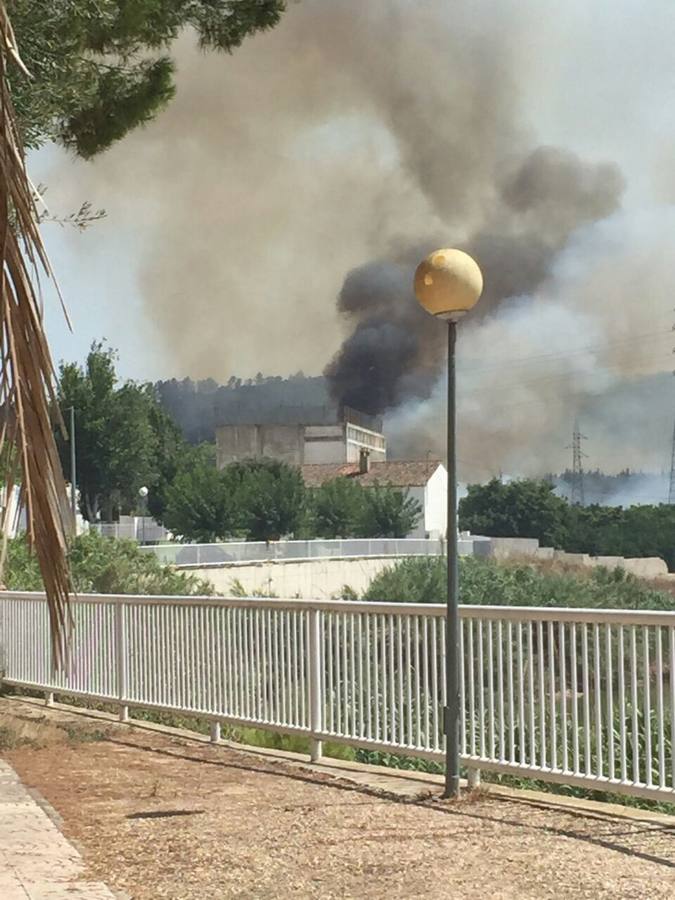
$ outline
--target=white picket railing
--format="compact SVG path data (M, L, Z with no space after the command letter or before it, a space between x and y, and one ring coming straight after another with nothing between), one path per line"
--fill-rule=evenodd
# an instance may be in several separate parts
M141 547L143 552L155 555L161 563L183 566L219 565L238 562L254 562L272 560L296 560L374 556L390 556L395 557L425 555L439 555L444 553L444 541L420 538L376 538L372 539L321 539L266 542L226 542L199 544L164 543ZM473 546L467 541L461 541L460 551L470 552Z
M356 747L443 760L442 708L445 704L443 606L429 605L230 598L139 597L96 595L80 596L72 605L73 625L68 671L52 673L47 610L43 595L7 592L0 595L0 667L8 684L117 702L125 716L128 706L180 712L229 723L258 726L311 737L315 757L324 741L339 741ZM464 766L675 802L675 613L462 606L461 753Z

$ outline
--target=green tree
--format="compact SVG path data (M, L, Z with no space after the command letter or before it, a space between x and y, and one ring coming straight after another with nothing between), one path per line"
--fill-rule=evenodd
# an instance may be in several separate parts
M580 552L604 556L647 557L659 557L665 561L672 572L675 567L675 507L667 504L657 506L649 505L635 505L627 508L594 506L571 508L569 516L570 520L563 548L571 552Z
M387 485L377 484L365 489L357 526L357 536L365 538L403 538L412 532L416 526L422 511L421 504L413 498L409 497L407 492Z
M242 527L248 539L256 541L275 540L285 536L297 534L301 529L305 520L307 507L307 492L299 470L281 461L269 459L254 459L230 464L223 470L234 479L237 486Z
M566 540L570 506L565 501L555 495L553 486L547 482L527 479L503 483L496 478L484 485L470 485L466 496L459 503L459 524L461 529L493 537L515 537L538 538L543 545L562 547Z
M364 490L354 481L348 478L340 477L327 482L311 492L311 526L312 537L330 538L354 536L357 532L362 515L364 500Z
M148 496L148 511L158 522L162 522L167 501L167 493L184 460L192 451L183 438L180 429L162 406L154 388L150 388L153 400L148 409L148 418L156 443L156 449L154 471L155 478L153 487ZM213 450L213 457L215 462L215 450Z
M585 553L592 555L638 555L632 552L623 554L624 546L625 513L622 508L594 505L586 507L571 506L568 511L568 523L562 548L568 552Z
M174 96L174 63L167 51L184 28L194 28L202 49L232 52L251 34L276 26L287 4L281 0L95 0L60 0L46 3L42 0L15 0L8 7L23 60L33 77L29 81L15 69L11 73L13 99L25 143L32 148L54 140L88 159L103 150L136 127L150 121Z
M119 385L115 369L115 352L99 343L93 343L84 367L73 364L61 364L58 399L64 420L68 422L69 408L75 408L75 432L77 456L77 481L81 496L81 513L90 521L94 521L100 512L110 522L115 507L122 511L132 511L136 506L139 487L146 485L152 493L157 491L156 512L167 480L172 477L183 446L176 429L160 406L152 386L127 382ZM65 476L70 477L70 441L58 430L57 443Z
M213 542L224 539L238 530L240 523L240 480L226 469L220 471L216 468L214 448L210 445L203 445L192 450L185 455L172 482L166 489L166 502L162 517L162 523L175 534L186 540L202 542Z

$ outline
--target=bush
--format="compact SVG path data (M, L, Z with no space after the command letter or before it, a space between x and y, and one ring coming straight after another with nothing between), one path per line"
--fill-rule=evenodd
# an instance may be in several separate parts
M380 572L371 582L362 599L368 601L422 603L436 603L445 602L447 587L447 579L445 558L431 557L410 557Z
M213 585L190 574L176 571L159 563L153 553L143 553L135 542L102 537L96 532L77 537L73 542L69 553L74 589L81 593L99 593L165 595L210 595L214 593ZM8 542L8 555L5 572L5 587L10 590L42 590L43 587L36 558L29 552L25 538L21 537Z
M495 605L539 607L604 608L672 610L673 599L670 593L656 589L647 582L618 569L610 570L598 568L572 570L564 567L491 561L464 557L459 563L460 603L468 605ZM447 595L446 562L445 557L411 557L383 571L374 578L363 596L364 600L390 602L425 603L445 603Z

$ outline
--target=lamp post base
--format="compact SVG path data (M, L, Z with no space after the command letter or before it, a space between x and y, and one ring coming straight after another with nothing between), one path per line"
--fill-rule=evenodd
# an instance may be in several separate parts
M456 800L460 798L460 780L458 775L452 775L447 777L442 798L450 800Z

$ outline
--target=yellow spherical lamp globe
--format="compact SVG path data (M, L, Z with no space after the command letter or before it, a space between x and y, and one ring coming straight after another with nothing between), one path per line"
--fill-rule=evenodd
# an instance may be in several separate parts
M474 259L465 252L455 249L439 249L428 255L417 267L414 280L414 291L419 302L427 312L439 318L455 322L476 305L483 289L483 278L480 268Z

